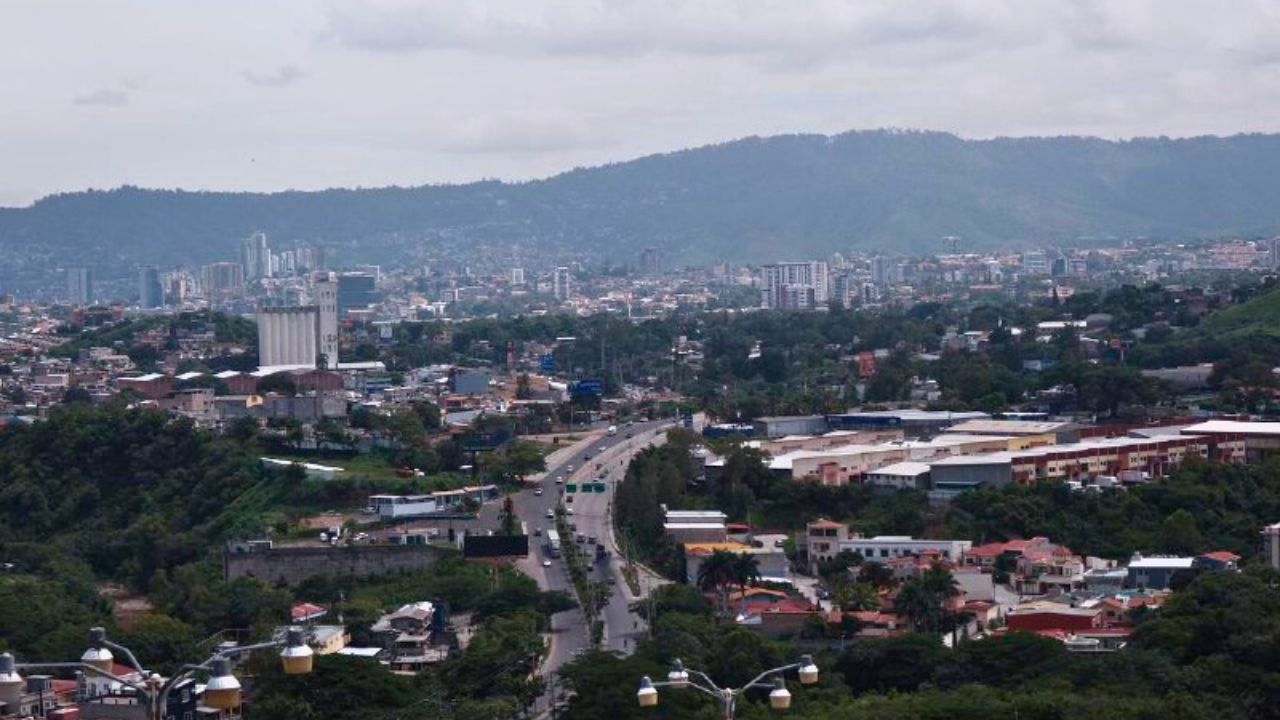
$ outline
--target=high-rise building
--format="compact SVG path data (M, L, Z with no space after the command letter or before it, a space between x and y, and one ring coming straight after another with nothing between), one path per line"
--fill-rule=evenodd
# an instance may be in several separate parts
M572 293L570 271L568 267L560 266L555 268L553 276L553 293L556 299L562 301L568 300Z
M252 281L272 276L272 257L265 233L257 232L241 241L241 262L246 280Z
M231 262L218 262L204 266L202 270L202 278L203 292L206 299L213 302L239 296L244 292L244 268L240 264Z
M829 275L828 266L825 261L806 261L775 263L763 266L762 304L767 308L778 309L796 306L791 303L800 302L809 299L806 308L825 306L829 300Z
M888 260L882 256L874 256L870 262L870 269L872 282L881 285L889 284L891 279L892 267Z
M525 273L524 268L511 268L511 285L525 285Z
M93 274L91 269L84 267L71 267L66 269L67 295L68 299L72 304L84 307L94 304Z
M1271 239L1269 246L1269 255L1270 267L1273 269L1280 269L1280 237L1276 237Z
M337 310L339 318L345 318L351 309L362 310L377 302L379 298L376 288L376 275L369 273L341 273L337 279Z
M640 252L639 259L639 269L641 273L648 274L652 274L657 272L659 265L660 258L658 249L655 247L646 247Z
M158 308L164 306L164 293L158 268L151 266L139 269L139 306L145 309Z

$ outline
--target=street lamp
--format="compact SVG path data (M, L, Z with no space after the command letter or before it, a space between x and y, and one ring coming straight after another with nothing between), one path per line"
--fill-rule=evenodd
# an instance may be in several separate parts
M210 669L210 678L206 686L204 694L204 703L209 706L221 710L228 711L239 707L241 701L242 689L241 683L231 672L230 659L223 657L218 657L212 661Z
M707 675L700 671L687 669L679 659L675 660L672 664L666 681L654 683L648 676L642 678L636 696L640 707L655 707L659 700L658 687L671 687L679 689L690 687L717 699L721 703L725 720L733 720L738 697L751 688L769 689L769 703L772 710L786 710L791 706L792 696L787 688L783 675L793 669L798 671L800 682L806 686L818 682L819 670L810 655L802 655L798 662L766 670L738 689L721 688ZM770 677L774 677L772 682L765 682Z
M304 633L298 628L288 628L285 638L218 651L201 663L184 665L173 677L164 680L157 674L147 671L128 648L108 640L104 628L96 627L90 630L89 647L77 662L34 663L17 663L10 653L0 653L0 701L16 690L20 695L22 683L18 670L39 669L74 669L108 678L141 694L148 701L148 718L164 720L170 692L196 673L207 673L209 677L204 694L204 703L220 710L233 710L242 703L242 683L231 673L231 657L263 649L284 647L280 655L285 673L294 675L311 672L314 652L306 645ZM116 675L113 671L114 659L113 649L123 654L144 679L137 681Z

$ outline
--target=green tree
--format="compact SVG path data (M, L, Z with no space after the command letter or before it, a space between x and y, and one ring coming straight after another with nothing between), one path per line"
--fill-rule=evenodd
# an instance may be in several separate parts
M1179 555L1194 555L1203 550L1204 542L1195 518L1190 512L1184 509L1179 509L1169 514L1161 523L1157 543L1157 549L1161 552Z

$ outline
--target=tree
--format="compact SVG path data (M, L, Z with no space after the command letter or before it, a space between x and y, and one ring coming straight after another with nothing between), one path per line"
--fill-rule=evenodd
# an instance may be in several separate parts
M293 378L290 374L281 372L273 374L259 380L256 387L256 393L263 395L271 393L288 396L293 396L297 394L297 387Z
M517 378L515 395L517 399L524 400L531 399L533 395L530 383L530 379L528 373L521 373Z
M720 613L728 613L726 588L737 581L739 571L737 554L722 550L715 550L712 554L703 560L698 570L697 581L699 588L705 591L716 591L720 598Z
M1204 542L1194 516L1185 509L1179 509L1169 514L1161 524L1156 548L1161 552L1179 555L1194 555L1202 550Z

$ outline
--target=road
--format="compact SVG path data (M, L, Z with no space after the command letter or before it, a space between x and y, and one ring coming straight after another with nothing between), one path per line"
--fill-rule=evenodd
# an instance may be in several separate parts
M603 581L614 577L613 591L603 614L607 647L626 653L634 651L634 636L645 630L642 620L630 612L628 596L620 565L621 554L614 541L609 514L612 502L614 484L620 480L631 457L656 439L673 423L669 420L656 420L618 428L617 435L611 436L602 431L594 431L575 444L555 451L547 459L547 472L530 482L530 487L512 496L516 514L540 535L530 538L530 557L517 565L545 590L558 590L573 594L573 589L563 559L546 558L543 544L546 530L554 525L554 519L547 517L565 495L564 485L595 481L604 474L607 491L603 493L574 493L572 502L565 504L574 511L568 519L584 537L596 537L610 553L609 561L595 564L591 577ZM580 609L553 615L551 644L541 674L548 679L590 643L589 629ZM551 567L542 567L543 559L551 560ZM574 538L562 538L565 543L575 542Z

